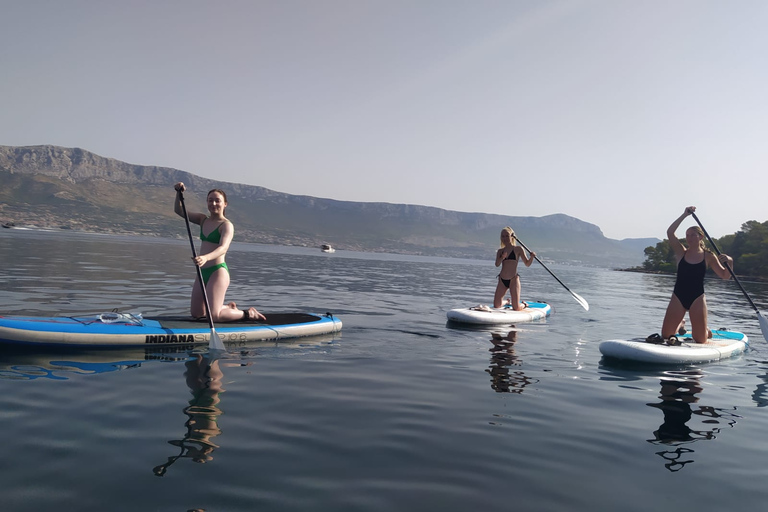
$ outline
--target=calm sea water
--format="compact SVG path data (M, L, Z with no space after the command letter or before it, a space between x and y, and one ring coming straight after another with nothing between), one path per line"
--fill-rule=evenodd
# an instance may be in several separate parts
M745 331L753 342L747 354L719 363L677 368L617 366L601 360L598 342L611 337L643 336L658 331L673 283L670 277L551 265L557 276L592 305L588 314L538 263L521 271L524 298L548 301L554 308L550 319L509 328L458 329L446 324L447 309L492 302L496 271L491 262L339 252L329 255L313 249L235 244L228 257L233 279L229 298L269 313L291 311L332 312L345 322L341 335L275 343L255 343L209 367L202 355L183 352L146 353L142 350L76 352L22 351L0 347L0 430L4 433L0 488L4 511L265 511L270 510L335 511L514 510L535 511L762 510L768 500L768 349L753 311L733 282L707 282L712 325ZM193 275L187 241L9 230L0 230L0 313L63 315L105 312L113 308L145 314L186 313ZM744 283L757 305L768 305L768 285Z

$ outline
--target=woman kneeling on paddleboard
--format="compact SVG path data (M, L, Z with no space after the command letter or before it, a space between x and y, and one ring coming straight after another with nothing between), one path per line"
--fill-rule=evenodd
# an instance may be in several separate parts
M522 261L528 268L534 260L535 253L531 252L527 257L524 249L516 245L514 233L511 227L505 227L501 232L500 239L501 243L500 247L497 251L495 262L496 267L501 266L501 270L498 276L498 281L494 299L494 308L498 308L502 307L502 302L507 289L509 289L511 298L511 304L514 310L518 311L524 309L525 305L520 302L521 288L519 277L517 272L518 262Z
M725 263L733 267L733 259L725 254L718 256L704 248L704 231L696 225L686 229L686 241L688 248L684 247L675 234L683 220L695 211L695 206L688 206L680 217L671 224L667 231L667 236L670 246L674 252L677 265L677 277L673 293L666 311L662 328L662 339L667 340L677 332L683 321L687 310L691 323L693 339L698 343L705 343L709 336L706 299L704 292L704 277L708 266L722 279L730 279L730 273L721 263Z
M216 322L230 322L242 320L265 320L264 316L252 307L247 310L239 310L234 302L224 305L225 295L231 280L225 258L234 234L233 224L224 216L227 203L226 193L219 189L212 189L207 196L207 205L210 217L203 213L195 212L188 212L188 220L201 226L200 235L201 242L200 255L193 258L200 269L210 303L211 319ZM200 285L197 281L192 292L190 313L197 318L206 316L205 299ZM185 216L180 195L187 189L183 183L179 181L174 187L177 192L173 210L181 217Z

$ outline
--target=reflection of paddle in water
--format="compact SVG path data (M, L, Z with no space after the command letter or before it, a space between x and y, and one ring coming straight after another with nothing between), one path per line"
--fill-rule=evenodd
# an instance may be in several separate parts
M186 422L187 432L183 439L169 441L170 444L180 448L179 454L169 457L167 462L154 468L155 475L163 476L171 465L181 458L189 458L198 463L204 463L213 459L212 454L218 446L211 441L221 433L216 420L223 413L217 406L220 402L219 393L225 390L221 386L222 372L219 367L219 361L215 360L209 363L207 359L200 354L185 363L186 368L185 377L193 396L184 412L189 418Z
M757 385L752 395L752 400L756 403L758 408L768 405L768 398L765 396L768 395L768 375L762 375L757 377L763 382Z
M699 371L678 373L675 378L665 378L661 380L661 402L647 405L662 410L664 417L664 421L654 433L655 438L647 441L655 444L660 443L677 448L656 453L668 462L664 466L672 472L678 471L694 460L680 460L683 455L692 455L694 450L680 446L700 440L714 440L721 429L720 425L723 420L729 427L736 424L737 415L708 406L699 406L694 409L690 405L698 403L699 399L696 395L703 391L699 380L702 375ZM710 429L694 430L687 425L694 415L706 418L701 421L709 425L714 424L719 425Z
M491 341L493 345L489 350L491 353L490 366L486 371L491 375L491 386L496 392L503 393L521 393L526 386L537 381L528 378L522 371L517 371L511 372L509 368L514 365L522 365L514 350L514 345L517 340L517 331L512 330L505 335L496 333L492 333Z

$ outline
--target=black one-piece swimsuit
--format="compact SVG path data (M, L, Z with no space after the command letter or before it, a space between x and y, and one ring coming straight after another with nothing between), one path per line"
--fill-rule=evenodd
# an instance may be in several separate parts
M692 264L688 262L683 257L678 264L676 281L673 293L679 299L685 310L689 310L695 300L699 297L704 294L704 278L706 271L706 264L704 259L700 263Z

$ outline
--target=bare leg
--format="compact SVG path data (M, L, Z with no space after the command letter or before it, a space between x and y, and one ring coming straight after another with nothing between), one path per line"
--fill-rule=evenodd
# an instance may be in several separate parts
M235 302L231 302L224 306L225 295L230 283L229 272L221 267L211 275L206 288L209 298L211 308L213 312L212 319L217 322L231 322L246 319L248 314L252 320L265 320L265 317L254 308L250 307L247 314L245 310L238 309Z
M245 315L245 312L237 308L235 303L224 304L225 296L230 283L230 278L229 273L226 269L220 268L215 271L210 277L206 288L208 295L212 312L212 319L217 322L231 322L243 319Z
M668 305L662 327L661 337L665 340L674 335L679 327L681 322L684 318L686 310L682 305L676 295L673 294Z
M225 295L229 285L230 281L229 273L226 269L220 268L212 273L207 284L206 289L211 310L211 316L213 321L218 322L228 322L240 319L244 315L241 311L224 305Z
M510 284L510 291L511 303L514 310L519 311L525 308L525 305L520 303L521 289L521 285L519 275L516 275L513 280Z
M253 307L250 307L248 311L249 318L252 320L262 320L263 322L267 318Z
M205 309L205 305L203 296L198 278L196 278L193 287L191 296L190 307L190 313L192 317L197 318L203 317L207 314Z
M691 322L692 336L697 343L706 343L709 336L707 324L707 308L705 295L702 295L693 302L689 311L689 317Z
M496 279L498 281L495 293L493 307L498 308L502 307L503 303L503 299L507 289L502 282L500 278Z

